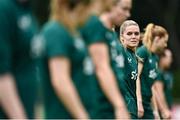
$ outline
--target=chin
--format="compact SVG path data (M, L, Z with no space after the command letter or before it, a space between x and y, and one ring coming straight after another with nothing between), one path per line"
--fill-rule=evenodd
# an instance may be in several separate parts
M138 46L138 44L134 44L130 46L133 47L134 47L134 48Z

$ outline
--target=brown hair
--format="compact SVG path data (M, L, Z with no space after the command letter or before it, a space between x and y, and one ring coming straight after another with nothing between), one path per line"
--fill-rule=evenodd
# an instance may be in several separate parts
M143 43L147 48L149 51L151 47L154 39L157 35L158 36L161 38L164 37L168 37L168 33L167 33L166 29L161 26L155 25L153 23L149 23L145 29L145 32L143 38Z
M51 0L51 4L50 4L51 6L50 19L55 20L59 22L64 24L70 31L74 31L74 30L76 26L76 22L77 22L76 20L72 20L71 16L69 15L74 9L78 4L87 5L89 5L91 1L92 0Z

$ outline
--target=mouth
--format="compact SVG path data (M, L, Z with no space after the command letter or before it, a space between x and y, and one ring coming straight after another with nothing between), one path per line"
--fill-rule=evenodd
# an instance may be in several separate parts
M139 42L136 40L131 40L130 42L135 44Z

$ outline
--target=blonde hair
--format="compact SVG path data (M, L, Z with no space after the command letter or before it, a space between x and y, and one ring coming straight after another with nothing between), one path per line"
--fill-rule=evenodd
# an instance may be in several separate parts
M92 13L98 15L98 16L105 12L107 12L111 10L113 6L117 4L117 1L120 1L118 0L94 0L93 3L94 6L92 6Z
M66 0L51 0L50 9L51 7L50 16L50 20L55 20L59 22L64 24L69 30L70 28L70 31L74 31L75 24L68 19L70 19L68 15L69 13L69 11L67 7L68 4Z
M150 23L150 25L149 23L145 29L145 32L143 38L143 43L147 48L149 51L151 48L152 44L155 37L158 36L161 38L163 37L167 37L168 39L168 34L166 30L166 29L161 26L155 25L152 23Z
M51 0L51 4L50 5L51 9L50 14L50 20L55 20L61 23L63 23L63 25L67 27L71 32L75 31L76 26L77 24L77 20L75 19L72 20L72 18L69 14L75 9L73 8L76 8L78 4L87 5L89 5L91 2L91 0L73 0L75 1L71 0Z
M122 43L122 38L121 37L125 30L128 26L132 26L132 25L136 26L140 27L139 26L135 21L131 20L127 20L123 22L120 28L120 39Z
M123 22L120 28L120 34L122 35L125 30L128 26L130 26L134 25L139 27L139 26L135 21L131 20L127 20Z

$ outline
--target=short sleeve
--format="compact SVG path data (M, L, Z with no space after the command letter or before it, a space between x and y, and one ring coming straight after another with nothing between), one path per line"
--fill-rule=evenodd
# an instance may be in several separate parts
M163 82L163 78L164 80L163 75L163 74L161 70L159 69L158 68L157 73L156 81L160 81Z
M103 31L104 33L104 27L102 23L99 19L98 16L91 16L89 20L87 22L83 27L81 30L82 35L87 45L88 45L99 42L104 42L104 36Z
M44 29L46 30L42 32L43 37L44 37L46 45L46 53L49 58L53 57L62 56L67 57L69 58L71 54L71 52L72 48L71 50L73 40L72 39L70 35L67 30L66 30L59 25L54 23L53 23L49 25Z
M138 55L139 60L143 62L148 58L148 54L147 49L143 46L139 48L138 48L136 52L137 57Z

